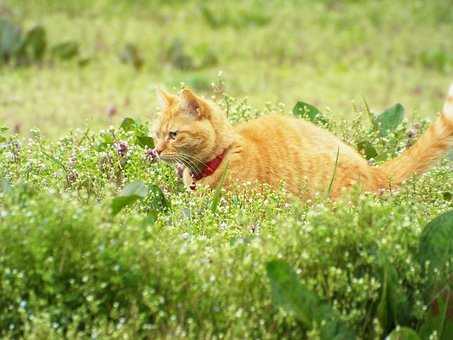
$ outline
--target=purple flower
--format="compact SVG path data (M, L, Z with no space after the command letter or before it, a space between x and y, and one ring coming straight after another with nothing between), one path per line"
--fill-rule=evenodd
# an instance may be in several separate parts
M112 105L107 108L107 110L108 116L111 117L115 116L117 113L117 107L114 105Z
M146 155L145 155L147 160L151 162L157 161L159 158L159 156L156 150L157 149L150 149L146 151Z
M120 142L115 143L115 145L114 145L119 156L124 157L127 155L128 150L128 146L127 142L123 141L118 141Z

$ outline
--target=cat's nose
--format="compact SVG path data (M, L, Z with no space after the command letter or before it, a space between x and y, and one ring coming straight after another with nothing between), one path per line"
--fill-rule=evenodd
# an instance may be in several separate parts
M163 151L165 147L164 143L160 142L157 142L153 150L156 155L160 155Z

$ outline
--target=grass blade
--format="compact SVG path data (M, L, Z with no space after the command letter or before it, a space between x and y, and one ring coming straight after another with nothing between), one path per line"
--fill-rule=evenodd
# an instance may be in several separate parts
M328 198L331 194L335 177L336 175L337 165L338 167L339 153L340 147L338 146L335 163L333 172L331 180L329 184L328 190L327 192L327 196Z
M220 202L221 197L222 193L221 190L223 186L228 170L228 164L227 164L222 174L218 184L215 191L213 199L211 205L211 210L214 214L215 213L217 209Z

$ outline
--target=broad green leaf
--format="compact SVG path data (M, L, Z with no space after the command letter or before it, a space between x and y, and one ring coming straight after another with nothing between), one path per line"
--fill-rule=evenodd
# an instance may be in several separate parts
M142 199L146 197L148 193L148 189L143 182L137 181L138 182L133 182L126 185L117 197L113 198L111 206L112 210L112 214L115 215L119 213L123 208L133 203L139 199Z
M316 322L320 328L320 338L324 340L331 339L355 339L355 335L338 317L334 310L328 304L323 302L316 294L312 292L302 285L295 271L285 262L281 260L276 260L266 263L267 274L271 284L272 295L273 303L291 313L308 329L312 328L314 322Z
M5 18L0 18L0 58L6 62L10 60L16 53L19 49L21 45L22 41L22 36L20 27L17 26L13 23Z
M357 148L360 153L364 155L366 159L374 159L378 155L376 150L374 147L369 141L363 140L357 144Z
M273 303L294 314L296 318L300 320L307 328L310 328L315 318L313 309L318 308L319 300L312 292L306 290L301 284L297 275L291 267L286 262L279 260L275 260L267 263L266 268L269 279L271 284Z
M323 116L319 109L312 105L301 101L298 101L294 107L293 110L293 114L298 117L308 120L314 123L328 124L328 120Z
M425 228L420 238L419 251L419 257L420 263L426 270L424 274L428 279L427 298L430 305L430 309L427 313L426 321L422 326L420 331L424 338L436 331L439 339L444 340L453 339L453 318L451 310L453 309L453 293L452 289L453 275L451 268L453 261L453 209L433 219ZM425 265L429 260L429 265L426 269ZM441 275L435 275L436 271Z
M51 51L53 56L54 56L62 60L68 60L73 58L77 56L79 52L79 45L77 42L71 41L66 41L68 42L63 42L58 44L53 47Z
M148 190L143 182L139 181L134 182L130 183L124 187L120 194L120 195L124 196L137 195L143 198L147 196Z
M447 285L444 289L444 291L439 293L437 297L433 300L425 318L425 321L420 328L420 334L423 339L428 339L435 331L437 334L437 339L442 340L449 340L453 339L453 316L452 312L453 308L453 292L450 285L447 282Z
M92 60L92 58L90 57L83 57L78 60L78 64L80 67L84 67L88 65Z
M428 268L428 272L424 275L427 277L433 277L433 273L436 269L441 273L446 273L439 279L442 281L448 278L452 274L446 272L449 261L452 265L453 253L453 209L432 220L424 229L420 237L419 252L419 261L423 267L428 260L430 264ZM436 284L435 282L431 282L432 286Z
M46 33L45 29L41 26L36 26L26 33L22 46L21 50L23 51L25 57L29 58L33 61L40 61L43 59L47 46Z
M405 323L409 317L409 307L406 295L405 295L400 286L398 280L398 273L394 267L385 256L380 256L379 262L381 271L380 276L381 284L382 286L380 298L377 308L377 315L384 331L390 331L395 325Z
M137 144L141 146L142 147L154 148L154 142L153 138L145 135L137 135L136 138Z
M389 275L387 267L383 267L383 274L381 279L381 283L382 287L380 297L379 303L377 307L377 315L381 325L385 332L388 330L389 326L392 322L392 318L391 314L388 289L389 282L388 275Z
M148 186L149 190L149 193L147 197L147 201L145 201L149 204L151 211L158 211L165 210L169 209L171 205L170 203L162 191L157 185L152 184Z
M404 116L404 107L399 103L387 109L383 112L378 115L375 119L380 135L383 137L387 136L390 132L396 129L403 120Z
M395 330L391 333L390 333L386 339L391 340L420 340L420 338L416 332L412 329L407 327L401 327L396 330Z
M127 117L125 118L124 118L120 126L120 128L127 132L135 130L137 124L135 120L133 118Z
M443 194L443 198L448 201L452 200L453 196L451 192L444 192Z

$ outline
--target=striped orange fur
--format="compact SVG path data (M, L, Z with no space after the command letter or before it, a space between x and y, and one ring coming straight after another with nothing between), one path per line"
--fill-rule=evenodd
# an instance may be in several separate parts
M194 180L191 175L211 160L225 152L224 158L218 169L212 174L199 180L196 184L213 187L217 185L227 165L228 169L225 185L229 186L236 182L254 182L265 183L275 187L284 184L287 190L302 198L310 198L318 192L326 192L333 177L331 196L336 198L343 188L356 184L361 185L365 190L374 192L401 184L405 180L414 175L426 171L440 155L447 150L453 139L453 84L442 113L414 145L405 151L398 157L379 166L372 166L355 150L328 131L302 119L279 115L268 115L234 126L230 124L225 114L214 104L198 96L188 89L183 89L178 97L159 90L158 95L161 103L162 111L156 129L156 149L162 160L186 164L183 176L184 183L188 186L193 185Z

